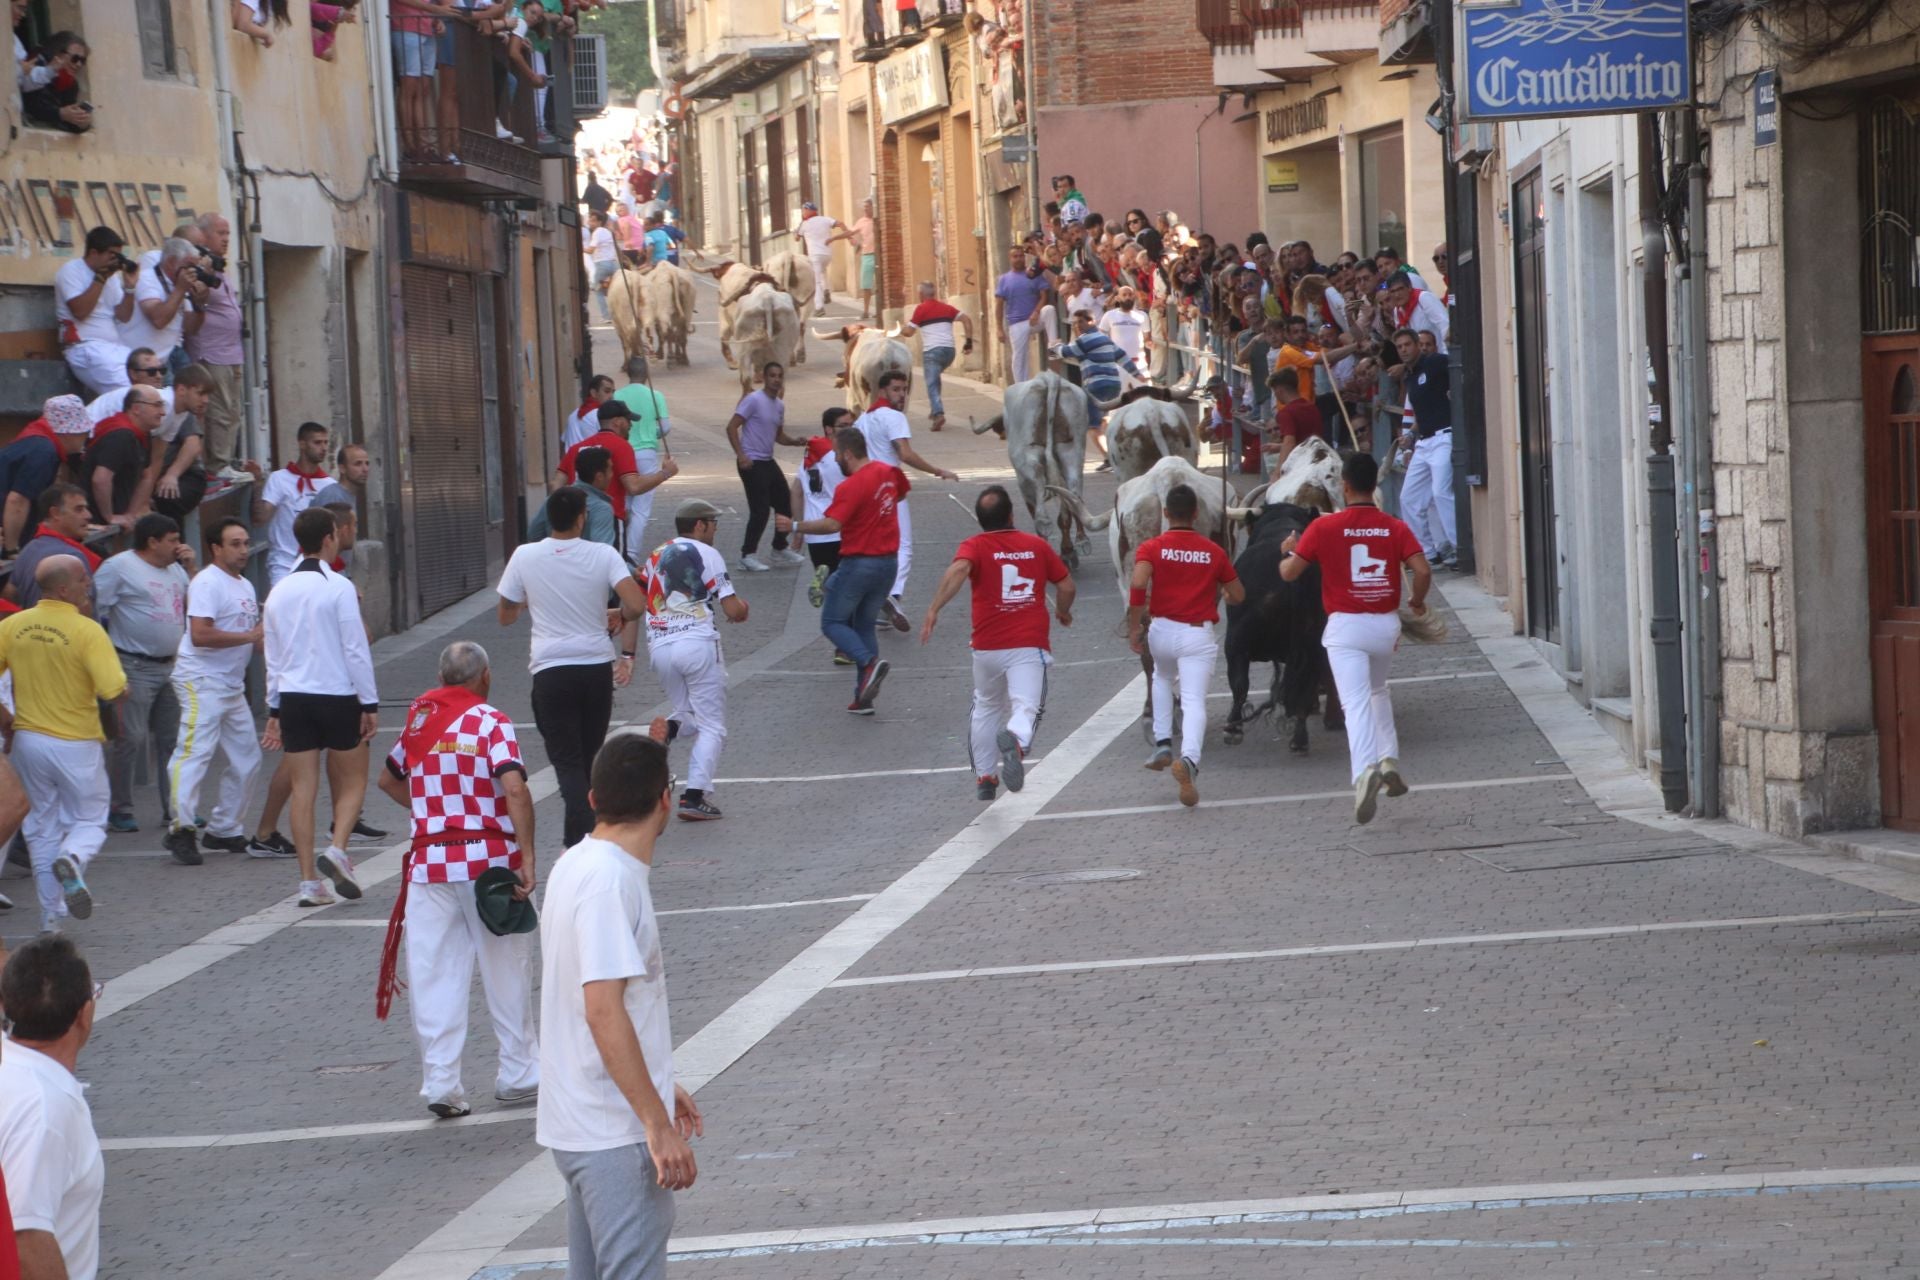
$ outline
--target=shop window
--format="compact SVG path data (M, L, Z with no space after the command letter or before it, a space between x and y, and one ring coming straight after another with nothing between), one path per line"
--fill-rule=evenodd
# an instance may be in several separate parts
M151 79L174 79L178 73L171 0L135 0L136 19L139 32L144 76Z

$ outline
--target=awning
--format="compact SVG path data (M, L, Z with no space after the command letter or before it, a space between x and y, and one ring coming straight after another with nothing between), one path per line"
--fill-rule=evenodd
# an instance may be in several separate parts
M725 57L690 80L681 88L681 93L690 98L725 99L763 84L787 69L806 61L810 53L810 45L804 41L785 44L755 47Z

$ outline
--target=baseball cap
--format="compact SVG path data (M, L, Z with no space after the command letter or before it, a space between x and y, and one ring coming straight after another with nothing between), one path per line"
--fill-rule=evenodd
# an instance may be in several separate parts
M67 435L87 434L91 432L93 425L87 413L85 404L78 395L66 394L49 398L43 404L42 416L56 434Z
M817 212L819 207L815 202L807 201L801 205L803 211L812 211Z
M716 505L703 499L693 498L683 502L675 511L675 520L708 519L718 519L722 513Z

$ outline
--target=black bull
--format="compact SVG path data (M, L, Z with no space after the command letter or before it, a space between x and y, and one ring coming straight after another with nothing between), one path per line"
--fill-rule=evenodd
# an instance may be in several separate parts
M1302 532L1318 513L1308 508L1284 503L1267 506L1253 524L1249 544L1234 563L1247 595L1241 604L1228 606L1225 650L1232 705L1225 729L1225 742L1236 745L1243 739L1245 722L1278 708L1291 722L1290 750L1304 753L1308 746L1307 722L1323 689L1327 696L1326 728L1333 730L1345 725L1322 640L1326 619L1321 596L1320 569L1313 565L1297 580L1287 583L1280 576L1281 545L1289 534ZM1251 665L1256 662L1274 663L1274 677L1267 702L1249 712L1247 708Z

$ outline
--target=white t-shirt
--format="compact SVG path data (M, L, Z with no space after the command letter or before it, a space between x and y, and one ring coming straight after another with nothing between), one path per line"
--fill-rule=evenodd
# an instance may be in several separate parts
M0 1169L4 1175L15 1231L46 1231L55 1237L70 1280L96 1280L99 1257L99 1225L105 1169L82 1085L61 1063L9 1039L0 1052Z
M900 464L897 442L911 437L910 423L904 414L889 407L872 408L857 419L854 425L861 430L866 439L869 459L898 467Z
M1117 308L1109 310L1098 321L1097 328L1132 359L1138 360L1142 354L1148 321L1146 314L1137 307L1130 311Z
M656 548L648 558L639 576L647 597L646 634L650 647L690 640L717 642L719 634L713 620L720 601L735 595L723 556L711 546L689 537L676 537Z
M665 973L658 926L649 890L649 866L612 843L589 836L562 855L547 875L541 922L542 942L540 1069L541 1085L535 1141L548 1148L569 1151L599 1151L645 1142L644 1126L608 1074L585 1018L584 984L597 981L627 979L623 998L653 1085L670 1116L674 1108L673 1062Z
M799 223L798 232L804 240L810 257L830 256L831 252L830 239L834 232L834 220L829 216L817 213Z
M163 302L172 295L172 286L158 274L157 268L143 268L139 274L135 292L135 305L129 320L119 328L120 342L129 348L148 347L164 362L180 341L185 318L192 304L184 299L165 328L156 328L149 320L142 306L149 301Z
M1102 307L1099 292L1089 285L1083 285L1078 293L1061 297L1057 312L1061 326L1070 336L1074 331L1073 319L1080 310L1090 311L1095 325L1100 323L1105 313Z
M301 559L293 533L294 519L311 506L315 497L332 479L323 472L304 477L282 466L268 474L261 488L260 500L271 505L274 510L268 526L268 567L270 588L292 571Z
M817 462L801 470L800 481L804 510L803 519L811 521L822 518L831 502L838 484L845 478L836 454L829 449ZM803 535L807 544L839 543L842 535L837 531L832 533ZM815 471L820 477L820 490L816 493L812 485L812 475Z
M600 431L596 405L595 409L583 413L577 410L568 416L562 439L563 449L569 449Z
M587 246L592 262L617 262L617 251L611 231L605 227L592 229Z
M631 573L624 559L614 547L580 538L550 538L516 548L498 585L498 594L510 603L526 605L531 614L532 636L529 670L536 673L553 666L595 664L612 661L615 645L606 628L609 593Z
M107 418L123 411L126 398L132 387L122 386L106 392L86 405L86 410L91 421L97 424ZM154 388L159 391L169 415L173 413L173 388ZM170 443L171 435L164 436ZM179 429L175 423L175 433Z
M242 687L254 647L245 645L200 650L193 644L191 619L207 618L216 630L239 634L253 630L260 622L260 607L254 586L244 577L237 577L211 564L195 575L188 592L186 610L189 626L180 644L174 671L175 680L206 680L214 685L230 688Z
M55 312L57 320L74 324L81 342L121 343L114 314L125 297L123 278L119 273L113 274L104 284L92 310L85 320L76 320L69 307L69 300L86 292L94 284L94 272L83 259L74 259L61 267L55 277Z

